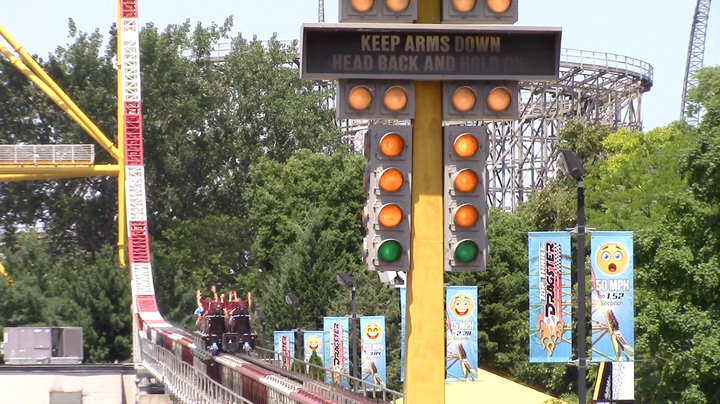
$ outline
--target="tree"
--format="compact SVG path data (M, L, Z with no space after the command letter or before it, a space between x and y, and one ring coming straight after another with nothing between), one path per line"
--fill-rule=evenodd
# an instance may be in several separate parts
M132 342L130 304L130 287L128 270L119 268L112 250L109 246L94 254L77 252L57 258L50 255L48 241L39 238L37 234L30 233L21 236L19 247L16 251L3 250L5 256L4 265L14 281L12 287L4 282L0 283L0 294L2 301L0 308L0 325L5 327L12 326L82 326L84 336L85 360L89 362L108 362L129 360Z
M309 367L309 374L312 379L324 382L325 380L325 373L324 368L323 370L324 365L322 360L316 351L312 351L312 353L309 359L309 363L318 367Z

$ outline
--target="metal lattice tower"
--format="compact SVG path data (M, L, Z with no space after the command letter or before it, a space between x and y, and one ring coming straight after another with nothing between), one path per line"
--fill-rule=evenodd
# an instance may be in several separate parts
M318 0L318 22L325 22L324 15L324 0Z
M568 120L576 120L588 125L601 125L615 129L624 128L642 130L642 94L651 88L653 79L653 67L646 62L625 56L606 53L567 49L561 49L560 79L555 82L520 82L520 118L513 122L485 122L491 131L492 145L488 162L489 204L500 209L511 211L531 193L543 188L548 177L552 176L555 168L554 145L560 131ZM395 124L391 121L344 120L338 123L347 141L352 142L355 151L362 153L363 136L368 124ZM457 122L457 124L472 125L476 122Z
M681 114L680 118L685 120L690 125L695 126L699 123L700 115L699 107L689 104L687 97L689 91L697 85L697 80L693 76L702 68L709 15L711 0L698 0L694 14L688 50L685 77L682 96Z

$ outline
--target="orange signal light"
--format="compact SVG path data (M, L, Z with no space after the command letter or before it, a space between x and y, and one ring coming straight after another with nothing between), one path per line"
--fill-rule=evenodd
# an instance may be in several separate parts
M465 86L459 88L453 93L452 98L452 102L453 106L457 111L462 112L466 112L471 110L475 106L476 102L476 94L470 87Z
M386 5L389 10L393 12L399 12L403 11L407 9L409 5L410 0L386 0Z
M352 0L350 1L352 8L359 12L366 12L371 9L374 3L374 0Z
M390 157L395 157L401 154L404 148L404 142L403 137L396 133L388 133L381 138L380 145L380 149L383 155Z
M454 222L457 226L461 227L466 228L474 226L477 222L479 217L479 213L476 207L470 204L466 204L460 206L456 211L454 217Z
M471 134L466 133L461 135L455 139L454 146L454 151L459 157L466 158L473 156L478 151L479 145L477 138Z
M378 216L378 220L380 224L386 227L394 227L399 225L402 220L403 212L399 206L395 204L387 204L380 209Z
M399 190L402 186L404 181L402 172L395 168L389 168L382 173L379 180L379 186L383 191L390 192L395 192Z
M478 186L479 180L478 174L474 171L470 169L463 169L458 172L455 177L454 183L455 187L458 191L466 193L474 190Z
M474 9L476 2L475 0L452 0L452 4L455 10L459 12L468 12Z
M408 96L406 90L399 86L393 86L388 89L385 93L383 99L384 105L389 111L396 112L403 110L407 106L408 100Z
M512 0L487 0L487 5L490 11L497 13L502 13L508 10L512 4Z
M365 110L369 108L373 100L372 91L368 87L364 86L356 86L349 92L348 97L348 102L349 106L355 110L360 111Z
M488 93L487 101L487 105L490 110L497 112L503 111L509 108L512 100L511 94L506 88L502 87L496 87Z

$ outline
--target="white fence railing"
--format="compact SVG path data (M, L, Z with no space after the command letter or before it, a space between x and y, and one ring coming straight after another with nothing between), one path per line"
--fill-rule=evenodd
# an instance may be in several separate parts
M141 349L142 365L165 385L166 389L181 402L187 404L253 404L211 379L208 375L177 358L173 353L162 348L143 338L139 338L142 347Z
M561 48L560 63L564 67L575 66L591 70L595 70L599 67L633 76L640 77L652 85L654 72L653 67L647 62L634 58L626 56L603 52L599 52L573 49Z
M27 165L51 164L58 165L90 165L94 164L94 144L83 144L59 145L0 145L0 164Z
M347 404L362 404L371 402L396 403L398 399L402 397L402 393L395 391L384 386L375 384L371 382L329 369L273 351L258 347L256 351L259 359L268 364L281 368L284 355L286 363L299 362L307 370L307 374L296 374L296 376L305 380L302 387L336 403ZM344 390L359 395L344 394ZM326 380L335 380L327 385Z

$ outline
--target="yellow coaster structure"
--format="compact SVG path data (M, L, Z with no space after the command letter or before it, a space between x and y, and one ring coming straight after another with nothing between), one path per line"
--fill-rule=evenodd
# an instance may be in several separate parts
M96 176L118 176L118 253L120 265L125 266L125 218L123 149L122 138L123 129L122 108L118 107L118 146L116 147L40 66L33 58L9 33L1 24L0 34L17 54L13 54L8 48L0 44L0 53L75 121L85 131L116 160L118 164L94 164L94 145L0 145L0 182L73 178ZM11 281L5 269L0 266L0 274ZM118 92L121 88L120 71L118 68Z

